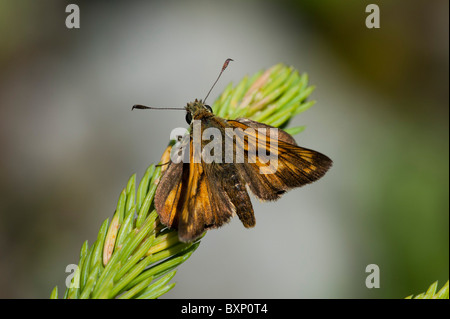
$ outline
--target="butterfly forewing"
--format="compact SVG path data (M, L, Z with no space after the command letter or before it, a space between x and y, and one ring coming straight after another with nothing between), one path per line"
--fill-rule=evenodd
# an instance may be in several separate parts
M235 143L239 143L247 151L250 144L255 149L255 145L265 150L261 153L270 154L275 158L275 163L265 163L260 157L261 151L256 156L256 160L252 160L248 152L245 152L245 162L235 164L239 169L242 179L249 187L252 192L259 198L263 200L276 200L285 192L290 189L295 187L299 187L312 182L322 177L331 165L331 160L321 153L308 149L297 146L292 136L280 129L277 129L268 125L245 119L239 119L235 121L228 121L228 123L238 128L245 130L250 127L256 130L247 130L251 134L247 134L245 143L237 139ZM277 130L278 134L278 141L271 140L270 130ZM263 130L257 130L259 128Z
M194 146L191 138L189 147L190 159L188 163L170 163L160 182L155 195L155 206L160 216L161 222L169 227L177 228L180 240L187 242L197 239L207 229L219 227L230 220L238 208L239 216L247 227L253 226L254 222L253 210L245 188L240 180L236 168L231 164L206 164L203 160L199 163L195 163L193 159ZM180 147L186 147L185 143Z

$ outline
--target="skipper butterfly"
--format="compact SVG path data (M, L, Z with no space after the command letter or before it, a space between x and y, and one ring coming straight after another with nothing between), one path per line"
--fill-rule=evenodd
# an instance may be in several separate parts
M171 108L186 110L186 120L190 126L190 133L184 136L171 150L171 160L164 164L164 171L156 191L154 203L161 222L168 227L177 229L179 238L182 242L190 242L201 236L206 230L219 227L225 224L236 214L246 228L255 227L255 217L248 190L261 200L266 201L279 199L286 191L315 181L322 177L332 165L332 160L319 152L298 146L291 135L280 129L245 118L227 120L213 114L211 107L201 100L195 100L183 108ZM205 101L212 89L231 60L227 58L217 79L206 96ZM155 108L136 104L132 109L157 109Z

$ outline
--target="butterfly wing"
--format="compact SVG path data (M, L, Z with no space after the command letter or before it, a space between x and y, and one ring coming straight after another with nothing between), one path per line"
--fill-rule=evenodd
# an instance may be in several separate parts
M246 138L241 140L236 139L236 147L243 147L245 156L244 163L222 161L222 163L206 163L202 160L196 164L193 159L194 147L192 137L184 141L181 148L189 146L188 155L189 159L178 163L171 161L158 186L155 197L155 206L160 218L161 222L169 227L177 228L180 240L187 242L195 240L207 229L219 227L230 220L232 216L236 213L245 227L252 227L256 224L253 209L246 186L259 198L263 200L276 200L287 190L313 182L323 176L332 164L329 158L318 152L297 146L295 141L291 135L279 129L276 141L271 136L268 130L274 127L246 119L239 119L234 121L227 121L229 127L242 129L253 128L253 133L248 134ZM277 159L276 171L272 171L271 163L264 162L258 154L252 155L249 151L249 146L253 146L262 144L265 154L270 153L275 155ZM267 130L257 131L261 128ZM253 158L253 162L248 161Z
M294 138L289 134L283 130L274 127L266 124L255 121L245 118L239 118L233 121L229 121L227 122L231 122L232 126L234 124L236 127L235 121L246 126L244 127L249 127L255 129L261 128L270 129L277 129L278 131L278 139L285 142L290 144L297 145L297 144Z
M240 147L243 147L246 155L244 163L236 164L242 178L257 197L263 200L275 200L288 190L297 187L313 182L322 177L332 165L332 161L326 156L313 150L297 146L292 136L278 128L278 140L274 141L271 137L268 129L274 129L271 126L246 119L237 119L236 121L227 121L231 126L245 130L248 128L253 128L247 136L247 143L241 143ZM273 163L268 164L261 160L258 153L253 159L254 163L250 162L251 156L248 151L249 146L262 145L265 152L274 155L276 159L276 170L269 166ZM258 131L259 127L264 130Z
M238 170L233 164L221 163L214 163L206 164L203 160L199 163L195 163L193 159L194 149L191 138L189 150L189 163L178 163L170 162L168 167L161 180L155 195L155 206L160 218L161 222L169 227L177 228L180 240L187 242L195 240L207 229L219 227L230 220L236 212L246 228L254 226L255 220L251 202Z
M246 227L251 227L255 225L255 220L252 205L246 189L240 178L239 171L231 164L217 164L213 163L209 164L203 163L190 163L190 170L188 187L186 189L186 195L184 203L180 206L180 214L178 222L178 226L179 238L183 241L191 241L200 236L205 230L219 227L226 223L237 213L239 217Z

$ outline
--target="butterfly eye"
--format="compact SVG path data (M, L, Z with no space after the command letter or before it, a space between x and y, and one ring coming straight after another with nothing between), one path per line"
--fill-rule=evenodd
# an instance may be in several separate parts
M192 115L189 111L188 113L187 111L186 116L185 118L187 123L190 124L192 121Z
M209 112L213 113L212 108L208 105L204 105L205 107Z

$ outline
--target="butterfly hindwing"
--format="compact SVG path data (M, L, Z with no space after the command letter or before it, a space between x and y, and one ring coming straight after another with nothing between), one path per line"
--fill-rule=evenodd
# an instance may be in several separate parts
M207 229L219 227L228 222L236 212L243 223L247 227L252 227L255 223L253 210L249 196L237 170L233 164L219 163L206 164L203 160L199 163L194 163L192 152L194 148L191 144L189 149L191 153L189 163L178 163L170 162L168 167L163 176L157 189L155 197L155 206L159 214L162 223L170 227L178 228L180 241L191 241L199 237Z

